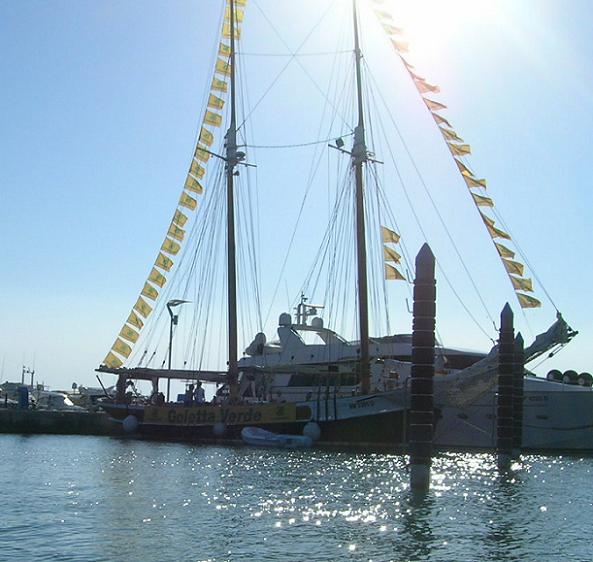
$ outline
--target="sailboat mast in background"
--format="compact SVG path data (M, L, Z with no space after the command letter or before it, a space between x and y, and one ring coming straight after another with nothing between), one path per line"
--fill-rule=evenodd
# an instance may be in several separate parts
M237 328L236 263L235 228L234 193L234 180L235 168L239 160L237 150L236 112L235 57L235 0L230 0L230 94L231 112L229 129L226 134L226 165L227 187L227 277L228 329L228 379L232 398L237 398L238 375L238 368L237 349L238 345Z
M361 394L368 394L370 390L368 306L367 271L365 220L363 173L363 166L367 159L364 124L362 91L361 62L362 55L360 51L356 0L352 0L353 12L354 37L358 114L358 123L355 129L354 142L352 152L352 164L354 168L356 187L356 234L357 256L358 296L360 348L360 362Z

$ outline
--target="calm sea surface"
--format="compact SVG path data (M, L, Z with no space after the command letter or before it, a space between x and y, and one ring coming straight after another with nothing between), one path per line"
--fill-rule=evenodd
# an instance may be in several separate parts
M589 561L593 560L593 458L527 456L506 475L498 475L492 455L483 454L446 454L435 459L432 490L425 498L414 498L409 491L405 457L310 451L272 451L238 447L191 446L94 437L0 435L0 561L62 560L67 561L299 561L368 560L493 561Z

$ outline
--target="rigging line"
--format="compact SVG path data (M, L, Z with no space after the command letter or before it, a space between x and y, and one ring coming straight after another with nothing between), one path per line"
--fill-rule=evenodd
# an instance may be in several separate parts
M252 145L248 144L238 145L241 147L251 148L266 149L284 149L295 148L318 145L319 144L325 144L338 138L342 138L351 136L355 135L353 131L348 133L341 134L336 137L335 135L331 137L321 140L302 143L281 145Z
M255 186L248 168L245 169L245 181L246 189L240 189L239 193L243 194L243 198L242 211L247 213L249 222L246 223L247 229L246 234L251 243L247 245L248 256L250 257L248 264L251 269L253 289L255 297L255 315L260 332L261 330L262 318L261 305L260 276L258 264L259 249L260 235L259 226L259 197L257 168L255 168ZM241 101L243 114L247 113L246 107L250 107L248 90L243 79L241 82ZM239 146L249 146L247 137L251 137L251 131L244 127L240 133L242 141L246 143ZM247 72L243 71L240 76L245 76ZM243 68L243 60L238 62ZM256 239L258 243L256 246Z
M297 57L318 56L333 55L340 54L351 53L351 50L338 50L334 51L324 51L304 53L268 53L238 52L237 56L248 56L271 57Z
M376 216L377 223L380 227L381 221L381 207L380 203L381 195L381 189L379 185L377 174L374 166L369 166L367 169L367 184L371 183L370 179L374 180L374 187L373 194L375 195L374 200L374 212ZM381 280L383 295L383 304L385 312L385 326L386 332L388 335L391 331L390 312L389 301L387 287L387 281L383 272L382 271ZM376 251L381 252L381 264L384 268L384 259L382 254L383 250L383 244L381 240Z
M337 214L339 210L339 202L346 192L344 188L336 189L334 206L329 206L329 214L326 230L316 257L307 276L303 287L300 292L303 291L307 284L311 282L313 273L320 258L319 252L322 252L325 245L331 244L333 233L332 221L334 222L338 219ZM342 172L339 170L349 163L341 157L336 160L336 168L337 172L335 177L338 178L342 177ZM353 88L349 87L342 87L340 91L342 92L342 96L348 97L352 97ZM318 272L318 277L314 286L316 287L322 272L322 268ZM349 80L353 79L352 73L348 73ZM331 269L328 269L328 277L331 277ZM298 299L298 295L295 295L294 305ZM336 114L334 112L334 118L330 124L330 129ZM336 80L336 88L339 86ZM326 153L329 157L329 152ZM325 249L327 253L328 248Z
M295 237L299 227L302 215L313 181L324 155L325 151L320 151L318 157L317 164L315 164L315 154L314 152L311 166L309 173L303 198L293 230L282 266L278 278L264 323L266 325L277 295L282 277L284 273L289 256L293 246ZM328 127L330 131L335 121L337 113L334 105L326 101L318 129L318 135L320 134L326 111L330 107L334 110ZM338 65L333 64L330 76L330 84L333 79L333 75ZM350 90L342 88L342 94ZM336 89L338 86L337 79L336 81ZM298 297L298 295L295 299L295 304Z
M490 313L474 279L469 270L449 230L443 217L438 208L414 159L392 114L387 105L385 99L379 90L379 96L403 146L405 151L408 156L424 190L431 203L436 214L467 275L473 288L489 319L494 323L494 319ZM369 68L368 72L375 85L377 84L375 79ZM414 211L414 216L417 216Z
M291 57L280 71L273 81L253 107L250 113L244 119L237 129L241 128L261 103L293 60L297 62L303 71L320 93L326 100L326 102L330 103L324 92L305 68L296 56L300 50L319 26L333 7L337 0L333 0L329 5L327 9L309 32L297 48ZM281 35L262 9L259 5L257 1L253 1L255 5L274 32L287 49L291 50ZM345 126L352 129L349 123L341 116L340 116Z

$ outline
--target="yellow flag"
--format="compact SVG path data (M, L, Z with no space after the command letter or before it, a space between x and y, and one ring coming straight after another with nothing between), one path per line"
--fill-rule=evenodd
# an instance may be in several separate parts
M224 23L223 27L223 31L222 34L224 38L230 38L231 36L231 28L229 23ZM236 23L235 28L235 39L240 39L241 33L241 31L238 25Z
M374 9L374 11L378 18L385 20L393 20L392 15L387 12L378 9Z
M203 188L201 184L194 178L190 175L188 175L186 179L186 181L184 187L187 191L190 191L198 194L202 194L203 192Z
M499 243L495 242L495 246L498 252L501 257L510 258L512 258L511 259L515 257L515 252L512 251L505 246Z
M513 274L523 276L524 271L524 267L521 263L505 258L501 258L506 270L509 274Z
M244 18L244 10L235 8L235 19L234 21L239 23L243 22ZM229 6L228 5L225 9L225 19L226 21L230 21L231 17L231 11Z
M509 240L511 240L511 238L509 234L497 228L491 224L486 223L486 226L489 233L492 238L501 238Z
M152 311L152 307L141 297L139 297L133 309L142 315L145 319L149 316ZM161 255L163 254L158 254Z
M454 159L454 160L459 170L462 174L467 175L473 177L473 173L469 170L469 168L462 163L459 159L455 158Z
M381 24L385 32L389 35L401 35L402 33L402 29L392 25L391 24L386 22L382 22Z
M385 279L390 280L406 280L404 276L394 267L390 265L385 263L384 265L384 269Z
M229 76L231 71L231 67L230 63L226 61L221 59L217 59L215 67L215 72L216 72L223 75L224 77Z
M161 253L159 253L155 262L155 265L160 268L166 271L170 271L173 265L173 261L168 257Z
M218 54L223 57L229 57L231 54L231 50L230 45L228 45L220 41Z
M171 223L170 227L169 227L167 235L177 240L182 241L183 241L185 234L185 230L184 230L176 225L175 223Z
M400 239L400 235L395 232L384 226L381 226L381 236L382 242L387 243L398 243Z
M446 108L446 106L445 105L425 97L422 97L422 98L429 110L433 111L438 111Z
M494 207L494 204L492 200L488 197L482 196L475 193L471 193L472 196L476 205L479 206Z
M541 306L541 302L537 299L528 295L516 292L517 297L519 301L521 308L537 308Z
M165 276L160 273L159 271L154 268L152 268L148 279L153 283L159 286L159 287L163 287L167 281ZM128 323L132 323L129 320L128 318ZM176 225L172 225L170 226L174 226Z
M119 334L119 336L133 343L137 341L139 337L139 333L137 332L127 325L124 325Z
M484 179L480 179L474 178L474 177L462 172L462 176L468 187L469 188L481 187L485 189L486 187L486 180ZM489 205L492 206L494 205Z
M449 148L453 155L466 155L471 153L471 149L469 145L467 144L454 144L450 142L446 141Z
M401 53L398 53L401 60L405 66L408 70L413 70L415 67L407 61Z
M166 237L161 247L161 250L166 253L172 255L176 255L179 251L181 246L176 242Z
M202 179L205 174L206 171L204 167L202 167L199 163L194 160L193 160L191 165L190 168L189 173L196 177L198 179Z
M116 356L110 351L104 359L103 364L110 368L118 368L122 366L123 362Z
M459 142L463 142L463 139L459 137L455 131L441 127L439 127L440 130L443 136L446 140L456 141Z
M217 127L221 126L222 122L222 116L219 114L210 111L206 111L204 119L204 123L208 124L209 125Z
M151 285L147 282L145 282L141 295L146 296L146 297L151 299L152 300L156 300L158 296L158 291Z
M134 311L131 311L126 322L138 328L138 329L142 329L144 322L138 317Z
M487 226L489 226L494 227L495 223L494 219L491 218L487 216L480 211L480 214L482 219Z
M214 137L213 133L209 131L209 130L202 127L200 131L199 140L200 143L207 146L211 146L212 145L214 141Z
M445 125L450 128L452 128L452 126L449 122L448 120L436 113L431 112L431 114L438 125Z
M212 79L211 90L218 91L225 93L228 91L228 85L225 81L215 77Z
M197 200L192 197L187 193L183 191L180 198L179 203L179 205L187 208L193 211L197 206Z
M173 222L181 227L182 227L186 224L188 217L179 210L176 210L173 218Z
M123 341L121 339L117 338L111 349L121 355L127 358L131 353L132 350L130 346Z
M235 4L236 7L245 7L247 2L247 0L235 0L234 4ZM227 0L227 4L230 2Z
M209 161L211 155L209 151L206 150L198 145L194 153L194 158L200 161L205 163Z
M383 256L385 261L392 261L396 263L400 263L401 259L401 258L400 254L391 248L387 246L383 245Z
M222 110L224 106L225 102L224 99L220 98L214 94L210 94L208 100L208 107L215 109Z
M432 85L428 83L422 79L414 79L415 84L417 88L420 93L430 93L428 92L436 93L440 92L440 88L436 85Z
M393 39L391 39L392 44L395 49L399 52L401 53L405 53L409 52L409 45L408 43L404 41L400 41Z
M526 291L533 292L532 280L529 278L516 277L510 274L509 276L513 285L514 289Z

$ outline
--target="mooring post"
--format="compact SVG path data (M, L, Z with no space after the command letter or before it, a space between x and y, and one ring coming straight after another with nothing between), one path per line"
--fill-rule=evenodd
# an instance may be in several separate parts
M430 484L430 472L433 448L433 426L434 408L433 389L435 345L436 288L435 273L435 258L428 244L424 244L416 257L416 275L414 286L412 353L409 440L410 462L410 488L415 491L428 491Z
M506 469L510 467L513 445L513 405L514 383L513 379L515 350L514 339L513 314L508 302L503 309L501 315L500 331L498 353L499 360L498 365L498 390L497 413L497 443L498 465L499 469Z
M520 332L515 338L514 355L513 382L514 391L513 398L513 438L512 457L516 459L520 458L522 446L523 420L524 381L524 341Z

